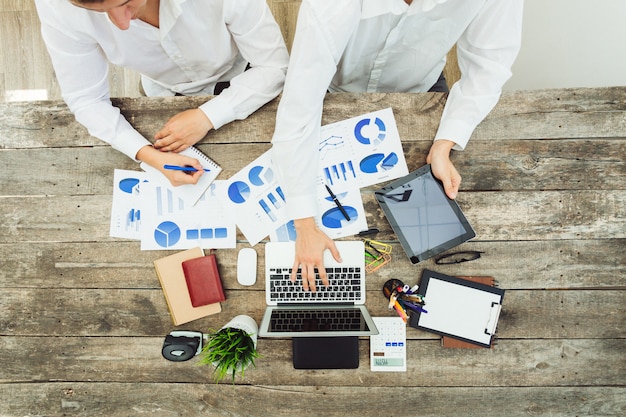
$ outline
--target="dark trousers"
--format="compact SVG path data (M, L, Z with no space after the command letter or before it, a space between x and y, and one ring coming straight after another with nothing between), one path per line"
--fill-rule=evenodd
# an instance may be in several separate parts
M448 93L449 91L448 85L444 75L443 72L442 72L439 78L435 84L430 88L428 92L441 92Z

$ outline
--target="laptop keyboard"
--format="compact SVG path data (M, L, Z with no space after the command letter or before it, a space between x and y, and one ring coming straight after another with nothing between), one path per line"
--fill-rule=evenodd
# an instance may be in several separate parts
M318 310L294 310L282 309L272 311L270 325L272 331L276 332L331 331L358 331L364 329L364 325L360 311L357 309L340 309Z
M326 268L329 284L328 288L324 286L318 274L316 280L316 292L305 291L302 286L302 279L300 274L300 270L298 270L296 281L292 283L290 277L292 268L272 268L269 275L270 283L269 287L270 295L270 300L282 303L302 303L319 301L324 302L352 302L360 300L363 289L361 286L361 279L362 269L358 267L337 267L333 268Z

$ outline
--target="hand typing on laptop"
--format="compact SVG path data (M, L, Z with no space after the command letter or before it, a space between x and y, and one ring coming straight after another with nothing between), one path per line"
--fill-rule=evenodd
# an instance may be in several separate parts
M295 282L298 268L301 268L302 284L304 289L316 292L316 287L315 283L316 277L315 269L317 268L322 282L327 287L329 283L323 260L323 256L326 249L330 250L333 257L337 262L342 262L340 254L336 246L334 241L318 228L313 218L296 219L294 222L297 234L295 245L295 257L291 275L291 281Z

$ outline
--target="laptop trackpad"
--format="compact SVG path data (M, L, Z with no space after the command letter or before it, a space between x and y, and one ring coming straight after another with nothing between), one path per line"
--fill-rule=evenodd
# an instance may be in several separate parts
M341 336L339 337L296 337L292 338L293 357L293 364L295 369L351 369L358 368L359 364L359 359L358 336Z

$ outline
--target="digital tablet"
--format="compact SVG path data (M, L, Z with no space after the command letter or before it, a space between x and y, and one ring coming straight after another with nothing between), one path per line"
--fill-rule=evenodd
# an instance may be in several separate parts
M455 200L449 199L446 195L440 181L433 176L430 165L426 165L391 183L375 192L377 200L408 257L412 263L417 263L432 257L475 237L474 231Z

